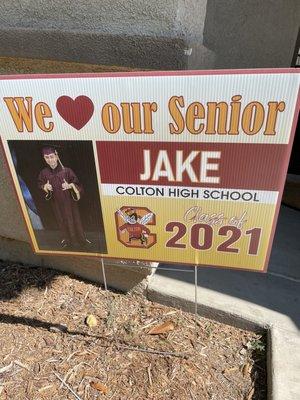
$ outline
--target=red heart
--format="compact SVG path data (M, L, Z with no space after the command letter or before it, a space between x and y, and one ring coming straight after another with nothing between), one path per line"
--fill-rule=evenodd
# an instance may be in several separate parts
M78 130L84 127L91 118L94 111L94 107L93 103L89 97L82 95L73 100L70 96L62 96L57 99L56 106L57 110L63 119L73 127Z

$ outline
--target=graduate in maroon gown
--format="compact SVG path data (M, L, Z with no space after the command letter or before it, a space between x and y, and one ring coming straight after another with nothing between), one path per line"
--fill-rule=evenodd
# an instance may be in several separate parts
M52 146L42 148L42 154L47 166L39 173L38 180L38 185L45 195L45 200L51 204L57 221L58 226L61 232L61 244L63 248L72 248L72 249L84 247L91 243L86 238L83 229L77 202L81 199L83 192L83 188L74 172L69 167L64 167L60 160L57 150Z

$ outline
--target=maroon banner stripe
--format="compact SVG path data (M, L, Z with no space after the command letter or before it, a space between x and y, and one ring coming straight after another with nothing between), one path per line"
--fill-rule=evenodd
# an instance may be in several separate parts
M256 144L234 143L207 143L141 142L97 142L97 148L101 179L102 183L125 184L160 185L203 187L211 187L239 189L270 190L274 191L279 190L282 166L288 150L288 145L282 144ZM204 152L221 152L220 159L208 159L208 163L219 163L218 171L208 171L206 176L219 177L219 183L211 183L201 182L200 175L201 156ZM197 182L192 182L187 171L182 172L182 181L176 181L176 151L182 151L182 161L186 159L192 151L199 152L190 164L197 178ZM165 177L161 177L157 180L153 180L153 173L160 150L166 151L175 181L170 181ZM150 179L141 180L139 176L145 172L144 159L144 150L149 150L151 169L152 173Z

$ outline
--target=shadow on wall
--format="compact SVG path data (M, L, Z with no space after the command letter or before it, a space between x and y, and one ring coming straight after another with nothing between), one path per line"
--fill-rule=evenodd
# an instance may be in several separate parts
M295 45L297 37L300 15L300 2L296 0L267 0L263 1L233 0L222 1L214 0L207 0L206 15L204 30L204 46L216 53L215 68L254 68L277 67L291 67Z

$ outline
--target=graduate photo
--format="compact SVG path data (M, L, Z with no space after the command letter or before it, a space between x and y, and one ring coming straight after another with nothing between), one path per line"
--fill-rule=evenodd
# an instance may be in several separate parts
M94 253L107 253L101 206L92 141L27 141L13 140L8 142L17 177L37 244L40 250L47 251Z

